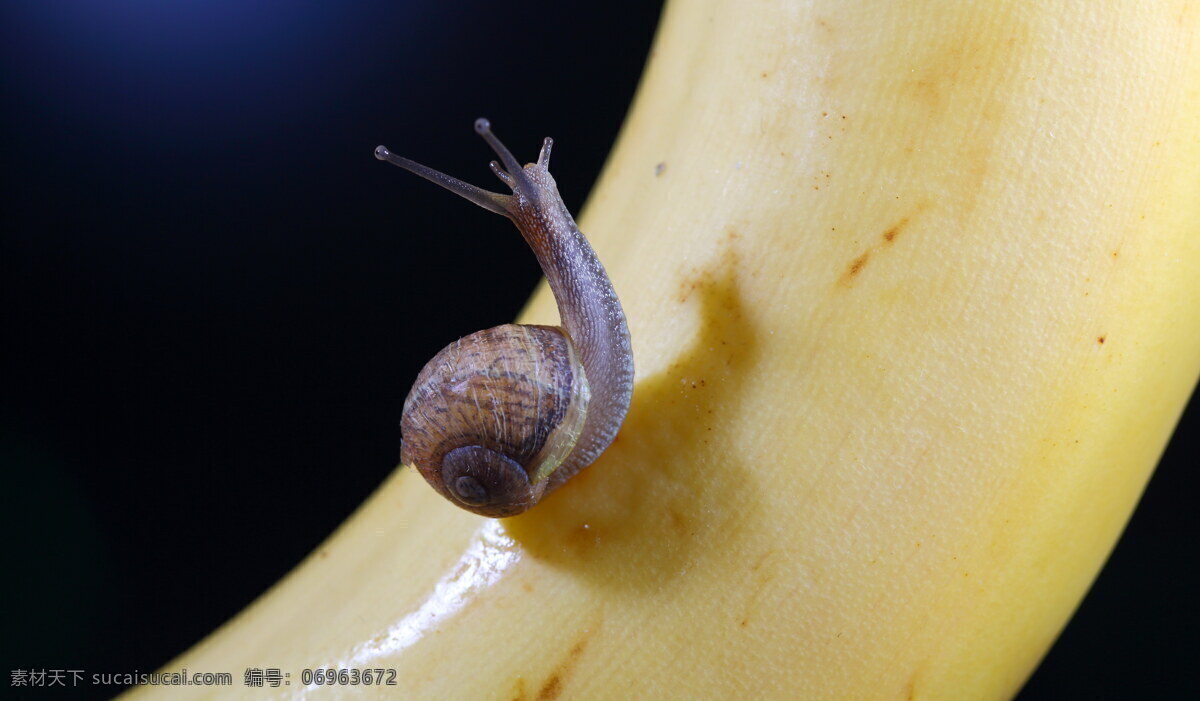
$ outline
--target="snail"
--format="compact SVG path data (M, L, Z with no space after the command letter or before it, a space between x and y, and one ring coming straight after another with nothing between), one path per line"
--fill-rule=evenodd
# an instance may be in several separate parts
M537 162L522 166L492 132L489 121L480 117L474 127L500 159L489 164L492 171L512 192L511 196L482 189L377 147L376 157L421 176L514 223L534 253L548 281L559 310L561 327L507 324L480 331L455 341L433 357L419 374L404 403L401 424L401 464L415 467L434 489L456 505L483 516L504 517L522 513L594 461L612 442L629 409L634 373L630 337L622 307L605 270L563 203L549 168L552 139L544 139Z

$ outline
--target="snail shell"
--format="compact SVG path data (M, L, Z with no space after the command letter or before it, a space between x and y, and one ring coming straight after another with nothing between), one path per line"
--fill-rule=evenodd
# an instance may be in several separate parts
M522 512L540 500L550 476L574 448L582 430L591 392L572 342L557 327L507 324L471 334L445 347L421 371L405 403L402 423L402 463L415 466L432 486L449 499L493 516L506 516Z
M401 463L415 467L439 493L462 508L485 516L500 517L522 513L591 463L612 443L630 405L634 373L630 338L623 310L604 268L563 203L548 168L552 141L545 139L537 162L522 167L490 130L490 124L482 118L474 126L501 159L490 163L493 173L513 190L511 195L489 192L377 147L376 157L415 173L479 205L512 220L537 257L557 302L562 327L508 324L477 332L444 347L421 371L403 406Z

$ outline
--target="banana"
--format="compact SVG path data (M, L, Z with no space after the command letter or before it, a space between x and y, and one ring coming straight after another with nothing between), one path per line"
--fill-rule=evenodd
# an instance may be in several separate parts
M289 685L224 689L251 699L395 695L433 699L664 698L1000 698L1015 694L1075 609L1125 524L1200 372L1200 12L1198 3L819 2L748 4L728 0L678 0L668 5L635 104L581 221L613 279L629 318L638 370L632 408L616 441L600 460L525 515L485 520L448 505L413 474L399 470L290 576L167 669L240 670L267 662L290 674ZM303 669L394 669L395 687L307 683ZM522 315L523 323L557 323L553 302L543 285ZM172 697L213 693L214 688L171 687Z

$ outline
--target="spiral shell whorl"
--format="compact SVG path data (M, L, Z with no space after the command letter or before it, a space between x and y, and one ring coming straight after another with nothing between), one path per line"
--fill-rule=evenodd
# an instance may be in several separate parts
M444 496L478 514L498 517L520 513L539 500L555 468L568 456L578 439L590 397L586 379L571 342L559 328L507 324L477 332L448 345L425 366L405 401L402 423L402 463L415 467Z

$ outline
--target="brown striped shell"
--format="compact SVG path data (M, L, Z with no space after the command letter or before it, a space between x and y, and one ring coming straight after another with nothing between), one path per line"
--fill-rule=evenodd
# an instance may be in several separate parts
M403 406L401 457L403 464L415 467L443 496L471 511L485 516L500 517L521 513L540 499L553 473L574 448L582 430L591 393L572 341L557 327L507 324L471 334L445 347L421 371Z

